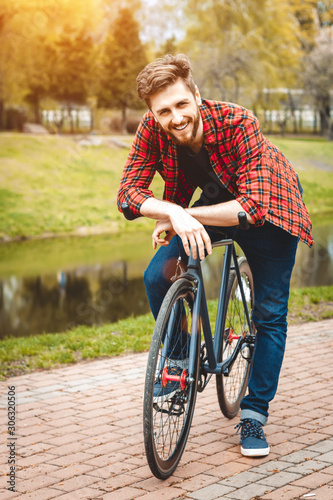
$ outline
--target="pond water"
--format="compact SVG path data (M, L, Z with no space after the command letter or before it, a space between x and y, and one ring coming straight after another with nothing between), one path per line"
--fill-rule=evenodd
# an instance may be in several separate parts
M59 332L78 325L96 325L114 321L133 315L143 314L150 311L143 284L143 272L153 255L150 233L132 233L76 238L64 238L13 243L0 246L0 339L9 336L25 336L47 332ZM292 287L333 285L333 222L325 225L313 228L316 244L311 250L304 244L299 245L292 281ZM217 249L203 264L207 296L211 298L217 297L221 270L221 249Z

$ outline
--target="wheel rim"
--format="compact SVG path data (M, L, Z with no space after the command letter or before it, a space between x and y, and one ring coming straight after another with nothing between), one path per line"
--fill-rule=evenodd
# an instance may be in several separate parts
M156 458L161 465L167 466L167 463L172 464L175 453L181 445L187 430L188 417L191 406L191 396L192 388L187 382L184 389L179 388L171 399L166 399L165 401L154 403L152 408L153 438ZM186 354L189 350L190 334L186 339L182 334L185 329L189 331L191 327L191 301L188 294L179 298L173 306L171 314L175 315L175 326L174 331L179 337L179 341L171 347L168 353L168 357L163 356L163 347L161 343L156 365L156 379L161 379L163 372L166 368L170 371L176 366L182 371L180 376L184 376ZM170 344L174 343L166 327L161 337L165 337L164 344L169 337ZM180 315L179 311L184 311Z
M170 476L178 465L185 447L191 424L196 399L199 364L198 360L199 356L200 335L198 335L198 342L193 353L195 361L194 371L190 384L185 367L181 369L181 385L170 397L156 403L154 392L154 382L160 379L165 370L173 366L175 361L169 361L178 353L177 363L183 362L187 355L187 349L191 341L192 321L192 312L194 297L192 284L187 280L180 279L171 287L161 307L160 313L157 319L148 361L144 402L144 438L147 460L153 474L160 479L165 479ZM168 323L172 325L169 330L178 333L182 330L186 335L176 337L183 340L177 343L167 341L172 336L168 333ZM176 312L182 311L181 316ZM170 348L171 344L175 349Z

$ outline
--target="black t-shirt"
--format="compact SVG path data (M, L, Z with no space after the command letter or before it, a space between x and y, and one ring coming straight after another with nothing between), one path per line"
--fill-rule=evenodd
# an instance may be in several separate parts
M203 205L211 205L216 204L234 199L235 197L226 189L218 178L211 166L208 151L203 147L196 155L190 148L179 146L177 147L178 155L179 167L187 178L196 186L202 189L202 193L198 204Z

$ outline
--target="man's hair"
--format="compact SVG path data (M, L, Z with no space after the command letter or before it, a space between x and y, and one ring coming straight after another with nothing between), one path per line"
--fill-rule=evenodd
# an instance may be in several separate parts
M140 73L137 78L137 89L139 98L145 101L149 108L150 104L149 100L150 96L168 86L175 83L179 80L182 80L186 86L193 94L195 97L196 89L193 77L191 63L187 56L180 54L175 56L168 54L149 63Z

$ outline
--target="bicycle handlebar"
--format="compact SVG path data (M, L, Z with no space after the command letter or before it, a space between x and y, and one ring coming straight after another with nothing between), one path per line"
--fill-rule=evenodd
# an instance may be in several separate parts
M238 216L239 226L241 230L248 230L250 226L249 222L248 222L246 213L243 211L242 211L238 213Z
M238 213L238 216L239 226L241 230L248 230L250 226L247 217L246 212L242 211ZM133 213L130 208L128 204L124 201L121 205L121 209L124 216L127 220L133 220L137 218Z
M133 213L130 208L128 204L125 202L124 201L121 205L121 209L124 216L127 220L133 220L137 218Z

